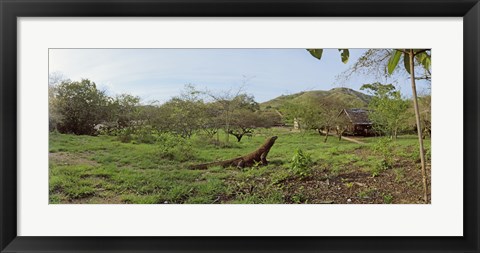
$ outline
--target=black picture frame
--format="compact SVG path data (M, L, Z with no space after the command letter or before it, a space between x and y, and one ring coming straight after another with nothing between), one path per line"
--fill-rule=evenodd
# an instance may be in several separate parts
M480 252L479 231L479 175L478 171L479 115L479 58L480 5L477 0L391 0L303 0L295 1L279 0L263 1L243 0L145 0L141 1L127 0L100 0L96 1L70 0L17 0L0 0L1 31L0 108L0 176L1 180L0 193L0 252L78 252L82 251L103 252L135 252L139 251L158 252L194 252L199 251L234 252L296 252L309 251L334 252ZM308 17L317 16L340 17L463 17L464 55L464 200L464 236L458 237L31 237L17 236L17 61L17 17L61 17L142 17L159 16L194 17L206 16L213 17L228 16L261 17Z

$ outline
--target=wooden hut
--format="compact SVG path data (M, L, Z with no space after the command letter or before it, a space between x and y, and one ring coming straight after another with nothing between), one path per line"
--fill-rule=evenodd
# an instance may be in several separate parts
M372 127L372 123L369 119L368 114L368 110L364 109L353 108L351 109L344 109L340 112L339 116L341 120L345 126L341 126L346 129L345 134L349 135L366 136L370 136L374 134Z

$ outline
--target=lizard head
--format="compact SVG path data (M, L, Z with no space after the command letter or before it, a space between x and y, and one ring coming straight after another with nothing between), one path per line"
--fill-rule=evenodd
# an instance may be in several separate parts
M276 136L274 136L270 138L273 142L274 141L279 137Z

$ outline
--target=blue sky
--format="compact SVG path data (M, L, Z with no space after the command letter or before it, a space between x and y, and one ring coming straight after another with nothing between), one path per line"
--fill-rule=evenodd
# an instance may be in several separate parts
M49 49L49 73L58 72L65 77L75 81L85 77L95 82L100 89L106 90L109 95L127 93L141 97L143 102L154 101L165 102L173 96L179 95L186 84L192 84L198 89L216 91L235 89L245 82L244 89L246 93L253 95L258 102L263 102L281 95L291 94L308 90L327 90L339 86L335 77L356 61L365 50L359 49L350 49L350 61L346 65L341 62L339 53L337 49L331 49L325 50L320 61L311 56L305 49ZM341 85L358 90L362 84L381 80L377 80L367 77L354 77ZM398 86L404 95L410 96L411 92L408 78L402 77L397 77ZM423 88L420 83L419 90Z

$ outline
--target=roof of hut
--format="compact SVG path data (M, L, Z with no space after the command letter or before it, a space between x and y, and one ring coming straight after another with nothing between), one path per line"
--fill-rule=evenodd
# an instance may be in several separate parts
M364 109L352 108L350 109L343 109L341 113L345 113L349 119L350 119L353 124L372 124L368 117L368 110Z

